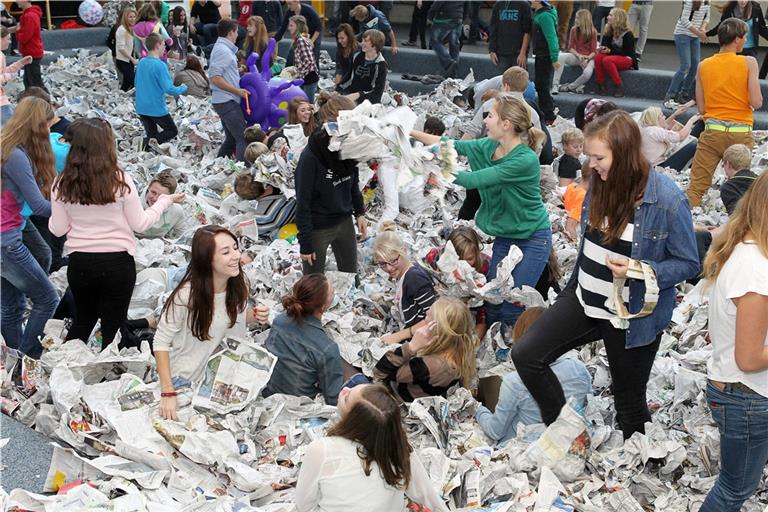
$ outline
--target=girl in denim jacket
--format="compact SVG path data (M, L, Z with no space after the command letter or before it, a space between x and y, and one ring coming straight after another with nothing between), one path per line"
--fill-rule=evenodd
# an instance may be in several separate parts
M676 298L675 285L698 273L699 267L691 214L685 197L673 181L653 169L641 152L639 127L626 112L616 111L600 117L587 126L585 132L585 152L590 158L589 164L595 172L582 210L581 225L583 236L575 268L567 286L558 299L516 344L511 354L521 378L539 405L545 423L550 424L556 420L565 401L562 387L549 366L570 349L603 339L607 353L619 426L627 439L636 431L643 432L650 415L646 401L646 386L663 330L670 321ZM648 264L659 288L658 295L646 294L646 279L628 279L620 294L630 314L640 312L646 302L657 302L651 311L627 320L608 299L613 295L614 279L626 278L632 259Z

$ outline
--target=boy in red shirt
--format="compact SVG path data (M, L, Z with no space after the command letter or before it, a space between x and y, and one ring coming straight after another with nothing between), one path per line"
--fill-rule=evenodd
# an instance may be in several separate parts
M32 57L32 62L25 67L23 81L25 89L34 86L40 87L47 90L44 85L41 73L41 63L44 53L44 49L41 34L41 24L42 10L37 6L33 6L29 0L22 0L15 2L23 11L20 18L20 25L16 33L20 52L23 57Z

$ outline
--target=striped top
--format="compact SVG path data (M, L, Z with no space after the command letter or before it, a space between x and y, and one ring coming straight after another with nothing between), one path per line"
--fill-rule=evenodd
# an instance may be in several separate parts
M612 244L604 244L600 231L588 227L583 243L582 255L579 266L578 277L577 296L584 309L586 315L591 318L613 320L617 315L606 307L606 302L611 294L613 287L613 274L606 264L606 257L610 255L615 258L619 257L630 258L633 239L633 219L631 218L625 227L619 241ZM627 281L622 292L623 301L628 304L629 300L629 287Z
M693 0L684 0L681 14L675 26L673 35L685 35L691 37L698 37L690 31L690 27L701 28L704 23L709 21L710 17L710 6L708 2L702 1L698 10L693 10Z
M425 270L416 265L412 265L401 278L398 282L396 294L396 303L393 309L393 315L404 328L408 328L425 319L427 312L437 298L431 279Z

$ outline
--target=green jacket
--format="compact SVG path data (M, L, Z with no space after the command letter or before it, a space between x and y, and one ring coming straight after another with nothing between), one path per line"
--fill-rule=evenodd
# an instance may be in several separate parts
M533 20L533 42L532 46L534 56L549 54L552 63L557 62L559 55L559 42L557 32L558 15L555 8L542 7L535 12Z
M469 189L478 189L482 201L476 217L477 226L487 234L498 237L516 239L527 239L536 231L550 227L549 217L541 196L540 183L540 167L538 159L534 151L524 144L520 144L501 159L493 160L493 154L499 144L486 138L475 140L455 141L454 146L457 152L468 157L472 172L462 172L457 175L455 183Z

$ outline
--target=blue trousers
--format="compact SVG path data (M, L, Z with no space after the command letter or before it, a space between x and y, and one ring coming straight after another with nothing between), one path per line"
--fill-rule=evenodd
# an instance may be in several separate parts
M487 278L489 281L495 278L497 274L497 267L503 258L507 256L512 245L516 245L522 252L523 258L512 271L515 287L520 288L524 285L535 287L547 263L552 244L551 230L548 228L534 232L529 239L513 239L497 237L493 243L492 256ZM500 320L506 327L512 327L519 316L525 310L521 306L508 302L504 302L498 305L486 304L487 320L488 326Z

